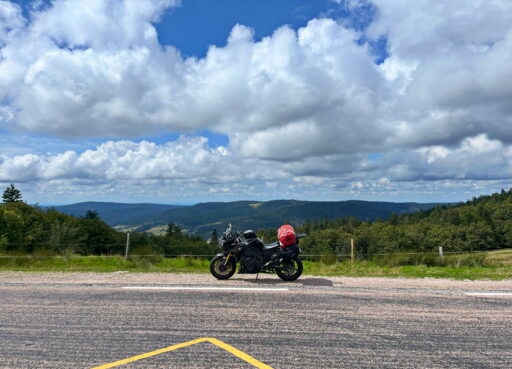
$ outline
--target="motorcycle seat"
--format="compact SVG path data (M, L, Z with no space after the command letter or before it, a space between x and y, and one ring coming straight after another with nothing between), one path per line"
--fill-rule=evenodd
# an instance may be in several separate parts
M274 249L272 248L277 248L279 246L277 241L269 244L265 244L263 248L265 250Z

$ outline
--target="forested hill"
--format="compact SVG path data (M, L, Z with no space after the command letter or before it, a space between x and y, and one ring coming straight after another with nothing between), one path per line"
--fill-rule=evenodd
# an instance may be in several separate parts
M230 222L239 229L258 229L278 226L284 222L290 222L296 224L302 224L308 219L336 218L350 216L367 221L372 221L378 218L387 219L393 214L403 214L432 208L437 204L401 203L361 201L341 201L335 202L323 201L274 200L265 202L253 201L219 202L200 203L192 206L177 206L146 204L84 203L55 208L58 210L72 215L83 215L88 210L97 211L101 218L112 226L125 226L117 228L145 231L165 226L172 222L177 224L191 234L197 234L207 238L214 228L221 233Z
M76 217L59 212L52 208L44 210L38 207L31 206L21 201L14 201L0 205L0 255L32 254L43 257L54 255L107 255L124 254L127 237L124 233L115 230L105 223L95 211L88 210L83 216ZM185 234L177 225L169 225L162 235L152 235L144 233L132 233L130 239L130 250L133 255L147 255L160 254L171 255L192 254L211 254L217 252L217 247L214 243L209 245L202 237Z
M429 210L400 215L394 215L385 221L363 222L354 218L342 218L330 221L308 221L299 230L310 234L303 242L304 247L310 253L319 253L332 252L338 254L346 252L349 238L353 237L357 240L358 251L363 254L374 254L412 251L419 252L426 252L437 251L440 245L446 251L470 251L506 248L512 247L512 189L487 196L482 196L458 205L450 205L438 206ZM270 229L268 236L272 235L274 231Z
M84 202L68 205L54 206L53 209L66 214L78 217L84 216L89 211L95 211L101 218L101 219L111 226L114 226L124 224L130 224L135 219L140 219L158 214L168 210L179 208L179 205L154 204L148 203L134 203L96 202L89 201L91 202Z

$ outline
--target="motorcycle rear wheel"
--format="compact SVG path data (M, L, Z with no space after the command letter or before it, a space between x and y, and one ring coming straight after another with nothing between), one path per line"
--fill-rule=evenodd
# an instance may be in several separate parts
M283 269L276 270L276 274L284 281L293 281L300 277L303 271L303 265L301 260L299 257L295 257L290 260L292 261L283 264Z
M226 258L223 256L215 256L210 263L210 271L213 276L218 279L221 280L229 279L232 275L233 276L236 270L236 263L233 258L230 258L226 264Z

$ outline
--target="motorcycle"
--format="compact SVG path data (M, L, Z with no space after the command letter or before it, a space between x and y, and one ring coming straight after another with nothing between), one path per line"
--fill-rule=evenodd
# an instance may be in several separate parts
M210 271L213 276L220 280L228 279L234 275L236 271L237 263L240 263L238 273L243 274L276 273L283 281L293 281L301 276L303 269L303 265L299 255L301 251L297 243L291 246L280 249L278 241L268 244L264 244L256 235L253 231L246 231L242 234L239 232L234 232L230 223L219 241L219 246L223 251L217 254L210 262ZM296 234L297 239L307 236L306 234Z

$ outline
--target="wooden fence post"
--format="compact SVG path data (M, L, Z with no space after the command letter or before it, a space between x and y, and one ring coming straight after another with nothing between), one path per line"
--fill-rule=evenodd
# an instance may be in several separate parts
M128 230L127 235L126 242L125 259L126 260L128 259L130 243L130 233Z
M355 239L353 238L351 238L351 262L354 262L355 260Z

